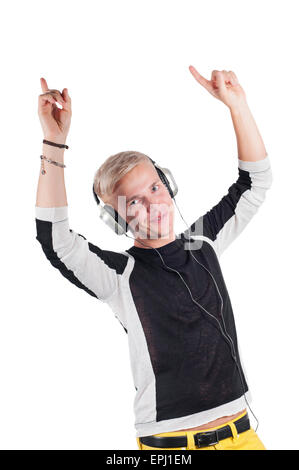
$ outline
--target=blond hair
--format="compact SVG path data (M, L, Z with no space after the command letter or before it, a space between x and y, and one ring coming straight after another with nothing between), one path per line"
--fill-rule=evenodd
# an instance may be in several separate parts
M94 177L94 190L104 203L108 202L115 189L117 183L121 178L138 164L145 161L151 162L150 158L146 155L137 151L124 151L108 157L102 165L97 170Z

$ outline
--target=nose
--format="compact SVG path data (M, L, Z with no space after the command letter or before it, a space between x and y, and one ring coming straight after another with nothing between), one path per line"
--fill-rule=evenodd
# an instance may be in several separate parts
M169 213L169 209L166 203L164 202L158 203L156 200L155 203L149 204L148 204L147 208L147 212L150 219L153 220L157 218L159 216L163 217Z

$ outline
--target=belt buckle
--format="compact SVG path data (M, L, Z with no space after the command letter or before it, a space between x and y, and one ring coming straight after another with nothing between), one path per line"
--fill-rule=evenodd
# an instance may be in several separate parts
M214 430L214 431L198 433L194 435L195 443L199 448L202 447L211 446L216 444L219 443L218 434L217 430Z

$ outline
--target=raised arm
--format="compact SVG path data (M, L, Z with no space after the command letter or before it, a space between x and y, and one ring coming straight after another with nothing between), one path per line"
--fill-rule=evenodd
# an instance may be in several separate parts
M35 210L36 232L36 238L41 245L42 249L50 263L68 280L92 296L104 301L109 300L117 290L120 277L124 270L128 260L125 255L102 249L91 243L82 235L70 229L69 225L67 200L64 177L64 168L60 167L43 160L45 173L40 172L38 184ZM41 83L43 94L39 95L38 111L45 139L55 143L65 144L71 121L71 99L66 88L61 93L57 90L48 90L46 80L42 78ZM65 150L48 144L43 144L42 152L47 158L63 164ZM56 106L56 101L62 105L62 110Z
M272 183L272 174L270 161L261 136L247 103L245 93L240 85L234 72L218 71L214 70L210 81L206 79L191 65L188 69L199 83L216 98L223 102L229 108L231 115L236 135L238 150L238 180L228 188L228 192L219 203L204 215L200 217L185 231L185 235L203 235L212 240L219 256L243 230L265 199L266 193Z

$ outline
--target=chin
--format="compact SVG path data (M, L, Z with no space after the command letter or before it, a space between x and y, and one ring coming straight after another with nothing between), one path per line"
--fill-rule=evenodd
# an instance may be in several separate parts
M158 239L162 238L166 239L170 237L170 233L167 229L167 231L153 231L152 238L153 239ZM148 236L150 237L150 232Z

